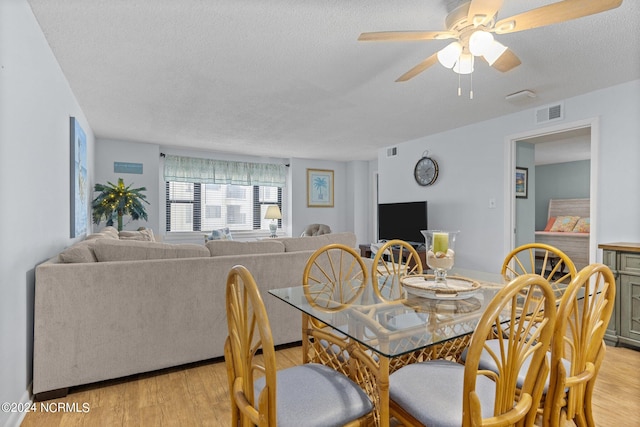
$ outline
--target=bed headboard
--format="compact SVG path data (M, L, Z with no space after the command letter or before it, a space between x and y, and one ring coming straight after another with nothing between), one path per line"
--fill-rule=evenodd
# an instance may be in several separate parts
M549 199L548 218L560 216L577 216L586 218L590 216L590 198L586 198L582 199Z

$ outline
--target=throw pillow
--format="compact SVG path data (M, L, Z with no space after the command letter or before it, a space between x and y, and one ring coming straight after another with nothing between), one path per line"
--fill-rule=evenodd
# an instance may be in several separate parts
M224 227L226 228L216 229L218 230L213 230L209 238L209 240L233 240L230 231L228 227Z
M556 220L550 230L552 232L571 232L580 218L581 217L575 216L557 216Z
M573 232L584 233L589 233L590 231L590 218L586 217L588 218L580 218L573 229Z
M59 254L59 258L62 263L82 263L97 262L95 254L91 244L81 242L68 248Z
M119 235L117 228L116 228L112 226L106 226L101 229L99 233L106 235L108 237L118 239L118 233Z
M546 232L550 231L556 220L556 217L550 217L544 229L545 233Z
M119 232L119 240L132 240L149 241L154 242L155 240L154 235L152 229L142 229L135 231L123 231Z

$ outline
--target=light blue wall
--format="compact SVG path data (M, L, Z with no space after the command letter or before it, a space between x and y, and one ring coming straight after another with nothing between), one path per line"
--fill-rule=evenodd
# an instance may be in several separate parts
M95 179L96 183L106 184L108 182L117 183L119 178L123 178L125 185L130 185L134 188L144 187L148 190L144 192L150 205L145 205L149 221L131 221L125 217L123 229L128 230L134 230L142 226L151 229L158 234L160 213L157 207L162 204L159 201L158 179L159 163L159 147L155 144L149 144L114 140L98 139L96 145ZM114 173L114 162L142 163L143 174ZM106 225L104 221L98 225L94 225L94 230L98 230Z
M360 243L367 243L373 240L370 214L372 194L370 184L372 175L370 163L361 161L345 162L311 159L302 159L262 158L209 151L182 149L171 147L163 147L151 142L147 143L118 140L99 139L96 144L96 182L115 182L118 177L123 177L126 183L134 183L138 186L145 186L150 204L148 208L149 221L145 223L139 221L128 225L131 230L143 226L153 229L155 235L163 238L167 238L165 229L164 182L162 178L162 160L159 153L235 161L248 161L282 163L289 164L289 184L284 193L288 210L283 213L283 233L294 236L300 235L306 226L311 223L327 223L335 232L350 231L355 232ZM334 207L308 207L306 197L306 168L327 169L334 171ZM117 174L112 171L114 161L143 163L143 174ZM175 238L185 241L200 242L203 236L199 235L191 237L181 236Z
M0 246L0 402L29 402L29 387L32 377L33 327L33 310L35 279L35 266L85 236L70 239L70 115L77 118L86 134L87 140L87 162L89 166L89 187L93 182L94 142L93 132L77 102L26 0L1 0L0 5ZM0 411L0 426L18 426L23 413Z
M590 176L591 160L584 160L582 161L569 162L537 166L535 183L536 187L536 192L535 196L536 204L536 213L535 224L536 230L543 230L547 222L548 216L548 203L550 199L590 198Z
M386 147L378 151L378 165L381 202L428 200L430 228L462 229L457 246L457 263L466 268L494 271L499 270L504 257L510 249L510 231L504 226L510 222L505 189L513 188L512 173L505 162L510 142L516 136L548 130L549 125L536 125L533 120L535 110L531 109L398 144L398 157L386 158ZM592 131L592 140L597 139L597 182L592 182L598 197L597 213L598 223L592 231L593 242L640 241L640 197L633 197L640 193L640 169L637 165L640 154L640 79L563 100L565 120L553 123L553 128L592 120L598 122ZM440 177L432 187L420 187L413 181L413 167L423 151L427 149L440 165ZM497 208L493 209L488 207L488 199L496 199ZM596 257L601 260L601 252Z

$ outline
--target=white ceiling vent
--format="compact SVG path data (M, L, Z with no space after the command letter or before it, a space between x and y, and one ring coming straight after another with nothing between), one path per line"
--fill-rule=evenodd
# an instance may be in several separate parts
M563 103L556 103L558 104L549 105L535 110L535 124L540 124L564 119L564 108Z
M387 149L387 157L392 157L397 156L398 152L397 147L391 147Z

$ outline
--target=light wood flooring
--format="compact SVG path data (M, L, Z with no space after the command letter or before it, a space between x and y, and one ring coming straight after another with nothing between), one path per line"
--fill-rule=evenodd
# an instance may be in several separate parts
M84 403L89 410L85 413L59 411L54 413L32 412L26 415L21 427L121 426L230 426L226 369L223 361L213 361L147 374L138 375L122 380L107 381L97 384L73 388L67 397L44 402L48 404L66 404L70 409L74 409L74 402L81 412ZM640 426L640 352L631 349L608 347L604 362L597 380L594 399L594 415L597 425L603 427ZM277 351L277 361L280 369L298 364L301 360L300 347L293 347Z

